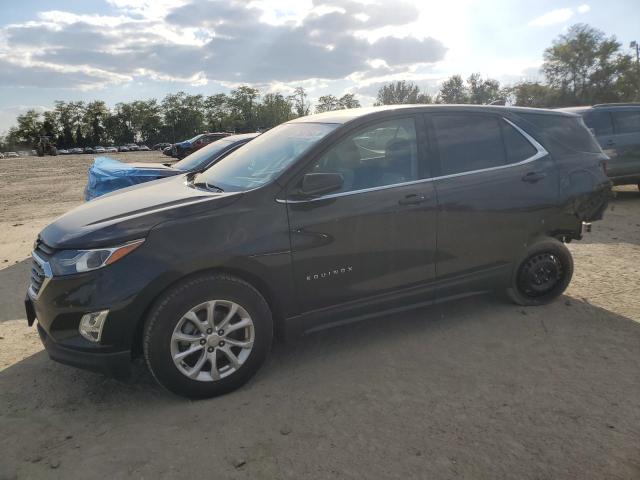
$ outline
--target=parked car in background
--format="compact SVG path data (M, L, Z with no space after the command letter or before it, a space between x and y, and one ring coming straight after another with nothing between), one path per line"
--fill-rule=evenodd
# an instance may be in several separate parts
M30 151L18 151L18 155L22 157L27 157L31 155Z
M85 151L81 148L77 147L70 150L70 153L75 154L80 154L84 152Z
M139 148L140 151L150 151L151 149L146 145L140 145Z
M165 147L162 151L162 153L167 156L172 157L172 155L173 145L169 145L171 146Z
M188 140L174 144L172 147L171 155L175 158L181 159L203 147L222 138L232 135L229 133L220 132L222 133L206 133L198 135Z
M637 185L640 190L640 103L630 104L617 104L600 104L589 107L576 107L560 109L564 111L576 113L582 116L585 123L591 130L609 159L607 163L607 174L615 185Z
M5 154L2 152L0 152L0 159L1 159L5 158Z
M126 146L119 146L118 149L119 152L128 152L129 150L130 149Z
M86 201L122 188L170 176L202 171L259 135L257 133L231 136L209 145L197 151L180 161L172 164L152 163L125 163L112 159L103 157L96 159L89 169L88 174L88 182L85 188L84 195Z
M118 152L118 148L113 146L108 146L110 147L106 147L106 152L111 153L116 153Z
M37 320L37 330L52 360L118 375L127 375L133 355L143 355L155 379L170 391L197 399L236 390L257 372L270 350L274 330L303 332L386 314L390 330L397 311L483 292L503 291L518 305L543 305L561 296L572 278L573 260L564 243L582 238L583 223L600 219L606 208L611 186L602 166L607 157L577 115L547 110L489 106L409 105L345 110L301 117L269 130L199 174L165 178L97 199L68 212L41 231L34 246L32 275L25 306L29 326Z
M92 154L94 153L94 149L91 147L85 147L83 151L86 154Z
M6 157L9 158L14 158L19 157L18 153L16 152L10 151L12 152L7 152Z
M130 152L131 151L137 151L139 150L139 146L136 144L128 144L126 145Z
M105 153L106 151L106 149L104 147L100 146L96 146L94 149L94 153L98 154L99 153Z
M155 150L163 151L166 148L171 146L173 144L166 142L162 142L154 145L153 145L152 149Z

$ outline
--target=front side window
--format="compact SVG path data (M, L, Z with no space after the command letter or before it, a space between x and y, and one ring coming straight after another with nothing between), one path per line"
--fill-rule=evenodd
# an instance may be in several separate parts
M418 160L415 122L413 118L401 118L374 123L349 134L322 154L305 173L340 173L344 181L342 188L335 193L346 192L413 181L418 179Z
M616 133L620 134L633 133L640 133L640 111L621 111L617 112L613 112L613 117L615 122L616 128Z
M340 125L338 124L302 122L298 123L293 122L279 125L256 138L241 148L236 150L213 165L197 177L197 183L214 187L227 191L243 191L262 186L278 175L303 155L306 151Z

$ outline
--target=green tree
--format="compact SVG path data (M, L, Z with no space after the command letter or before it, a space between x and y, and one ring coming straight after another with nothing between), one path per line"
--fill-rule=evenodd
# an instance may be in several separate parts
M338 101L338 103L342 109L360 108L361 106L360 101L355 98L355 94L349 93L343 95Z
M43 127L43 123L40 118L42 115L35 110L29 109L24 113L19 115L16 119L17 125L9 130L7 137L7 143L14 147L20 146L25 148L33 146L39 139L40 135L44 134Z
M326 95L319 97L318 102L315 107L315 113L321 113L331 111L338 110L342 108L339 103L339 101L337 97L333 95Z
M560 92L560 102L566 105L589 104L619 101L629 95L633 96L633 92L624 93L616 90L616 85L620 86L621 79L629 76L632 64L630 56L620 52L621 45L614 36L608 37L601 31L584 24L577 24L570 27L567 33L559 36L550 47L545 50L543 68L548 84Z
M230 108L229 99L227 95L223 93L219 93L206 98L204 103L205 111L205 119L207 127L210 131L224 131L230 127Z
M297 116L304 116L309 115L311 107L311 103L307 101L308 95L303 87L296 87L293 94L289 98L293 106L293 110Z
M256 103L260 93L257 89L247 86L241 86L236 89L231 91L230 97L228 103L230 107L234 126L236 130L245 132L254 131L257 127Z
M520 82L506 89L505 96L509 98L510 102L517 106L544 108L551 108L558 105L559 92L555 89L545 84L538 82Z
M104 101L97 100L88 103L84 109L83 118L83 130L86 136L85 140L92 146L103 144L106 139L104 123L109 114L109 111Z
M281 93L269 93L264 95L261 103L258 107L258 123L260 128L270 128L293 118L292 105L291 101L283 96Z
M454 75L444 81L439 91L437 98L437 103L452 104L463 104L469 102L469 93L468 89L460 75Z
M472 104L488 104L495 100L499 99L502 95L500 84L497 80L488 78L483 80L479 73L473 73L467 80L468 101Z
M164 134L175 142L187 139L205 131L205 110L204 97L201 95L189 95L184 92L179 92L176 94L169 94L161 101L161 110L165 125L163 130Z
M428 94L421 93L419 88L416 84L402 80L384 85L379 88L375 105L411 104L422 103L430 103L431 99Z

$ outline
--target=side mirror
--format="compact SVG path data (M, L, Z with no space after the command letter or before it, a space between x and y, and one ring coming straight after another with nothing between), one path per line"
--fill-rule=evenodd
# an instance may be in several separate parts
M342 175L338 173L307 173L302 180L302 185L298 192L301 196L315 196L325 194L339 189L343 186L344 180Z

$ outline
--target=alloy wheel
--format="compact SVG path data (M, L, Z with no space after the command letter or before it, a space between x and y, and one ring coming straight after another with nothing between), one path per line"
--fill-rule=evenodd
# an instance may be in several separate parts
M174 364L182 374L193 380L208 382L216 381L232 374L240 368L251 354L255 336L255 331L253 321L247 311L237 303L226 300L211 300L193 307L180 318L171 336L170 351Z

